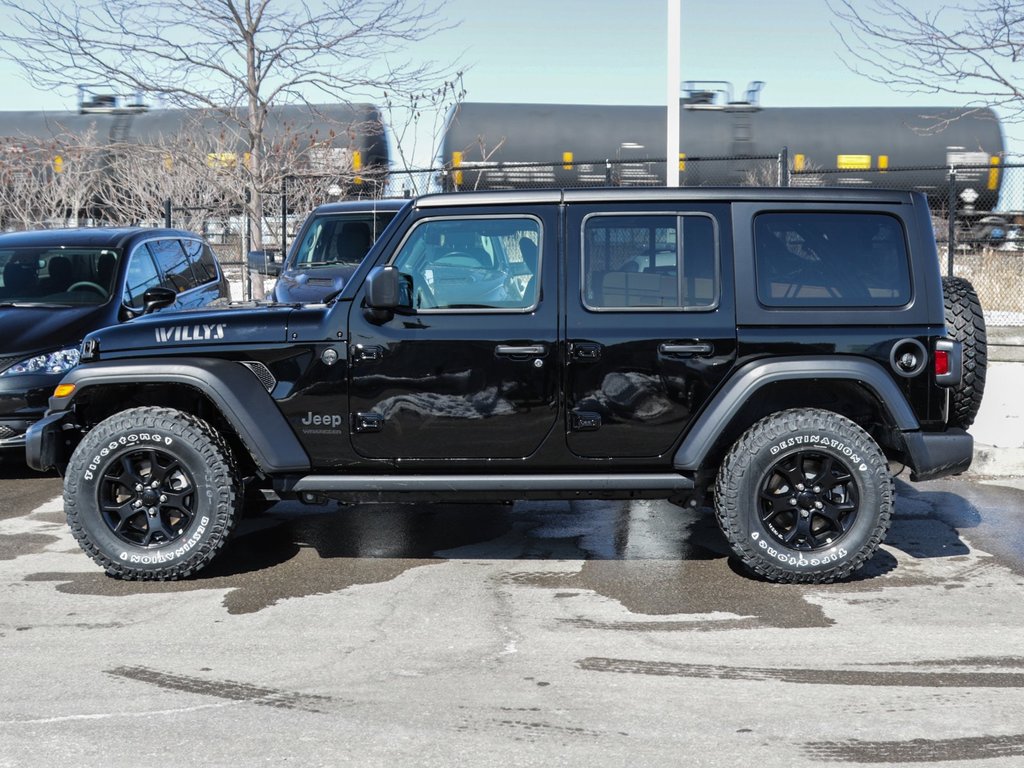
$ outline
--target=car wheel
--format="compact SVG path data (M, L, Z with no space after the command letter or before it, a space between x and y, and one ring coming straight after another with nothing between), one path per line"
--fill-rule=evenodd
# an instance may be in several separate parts
M714 502L719 523L736 556L755 573L773 582L823 583L846 577L873 556L889 528L893 502L892 480L885 457L869 435L849 419L829 411L810 409L780 411L754 424L731 448L718 474Z
M982 309L976 293L971 283L964 278L942 277L945 312L945 323L950 336L961 343L963 352L963 374L961 384L951 391L947 424L966 429L973 424L981 405L985 384L987 364L987 347L986 328Z
M87 433L74 452L65 474L64 503L70 529L83 549L113 577L130 580L172 580L192 575L207 565L222 548L240 515L239 485L229 448L209 424L187 413L164 408L143 407L127 410L109 417Z

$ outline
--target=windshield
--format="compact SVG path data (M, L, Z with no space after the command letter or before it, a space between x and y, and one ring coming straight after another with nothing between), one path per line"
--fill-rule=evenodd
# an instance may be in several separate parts
M353 214L320 215L313 218L305 230L304 236L293 253L291 268L304 269L330 266L335 267L340 266L356 268L375 240L395 215L394 211Z
M107 301L113 289L120 252L114 249L58 247L0 249L0 304L24 304L61 306L82 305L100 305Z

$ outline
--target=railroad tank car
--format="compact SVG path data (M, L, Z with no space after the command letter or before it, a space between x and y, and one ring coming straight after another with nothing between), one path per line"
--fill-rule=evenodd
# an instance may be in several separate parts
M221 155L241 157L247 149L243 138L225 126L223 118L211 110L149 109L138 103L126 103L118 97L102 95L81 99L78 111L0 111L0 143L6 152L46 142L59 142L60 137L68 135L84 136L90 131L96 131L97 143L114 145L128 143L150 145L188 133L209 136ZM388 143L379 109L371 104L329 104L325 105L289 105L272 107L269 111L265 136L267 145L306 147L312 141L320 142L347 155L353 169L369 175L386 173L389 161Z
M680 183L685 186L775 183L771 160L786 146L794 173L791 183L812 186L872 185L925 191L937 207L944 206L949 193L948 167L957 165L957 194L973 189L975 210L995 208L1002 180L1001 165L1004 147L1000 122L993 111L945 107L839 107L761 108L755 100L720 104L699 92L680 100ZM447 185L462 188L494 189L533 186L664 185L665 107L490 103L463 103L449 112L441 157L448 170ZM930 129L940 120L947 121L943 130Z

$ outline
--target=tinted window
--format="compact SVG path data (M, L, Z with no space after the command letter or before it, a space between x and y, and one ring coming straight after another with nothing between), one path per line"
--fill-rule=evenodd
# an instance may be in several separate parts
M407 291L406 302L418 310L529 310L539 301L540 248L541 234L539 221L523 217L474 217L463 219L427 220L415 227L401 248L393 263L400 271Z
M217 271L214 254L208 244L198 240L184 240L182 243L196 279L198 283L205 283L217 279Z
M179 293L195 287L197 283L193 275L188 261L179 241L175 239L163 239L146 243L145 247L148 248L164 277L162 285Z
M67 246L58 248L19 248L0 251L0 300L53 305L86 304L101 304L107 301L112 291L118 256L118 251Z
M141 309L143 305L143 295L147 289L160 285L160 277L150 252L145 248L137 248L132 254L127 271L125 291L125 304L136 309Z
M717 302L717 252L714 223L710 217L702 215L638 215L634 216L592 216L585 221L583 243L583 295L585 306L595 309L666 308L677 309L714 307Z
M314 218L306 228L303 238L294 252L292 267L301 269L340 265L355 267L359 264L375 240L393 217L393 212L372 214L321 215Z
M754 231L758 292L759 300L767 306L787 307L800 306L833 307L856 306L902 306L909 301L911 292L907 249L901 222L895 217L883 214L854 213L789 212L760 214L754 220Z

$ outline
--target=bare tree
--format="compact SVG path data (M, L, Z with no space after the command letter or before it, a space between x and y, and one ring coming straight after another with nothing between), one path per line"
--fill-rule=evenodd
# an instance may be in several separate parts
M838 21L835 26L846 49L845 62L855 72L904 93L943 94L957 97L973 108L999 107L1004 120L1024 121L1024 0L971 0L959 5L925 5L914 8L901 0L827 0ZM971 112L959 109L955 114L933 116L937 127Z
M0 209L3 213L2 226L9 229L23 229L72 225L96 214L95 201L104 197L107 178L104 172L106 149L98 140L94 128L79 133L61 132L48 140L31 137L7 137L0 146Z
M383 92L418 93L438 75L435 66L402 61L403 45L426 38L444 27L444 22L428 0L310 0L298 3L287 0L0 0L6 22L0 30L0 55L19 64L30 81L43 88L67 86L69 75L85 82L97 82L156 96L167 104L189 108L205 108L220 116L225 131L234 133L246 149L245 170L251 192L252 220L259 223L262 191L268 187L265 165L268 109L277 104L305 103L317 98L346 102ZM261 246L261 228L253 227L253 246Z
M427 149L432 155L441 144L448 114L454 112L462 102L466 94L462 79L462 73L458 72L451 80L445 80L441 86L425 91L398 96L386 93L383 109L391 128L397 153L396 164L405 176L399 183L417 195L428 191L430 181L414 168L417 155L422 151L419 142L425 138L431 144ZM427 161L430 165L435 158L431 156Z

